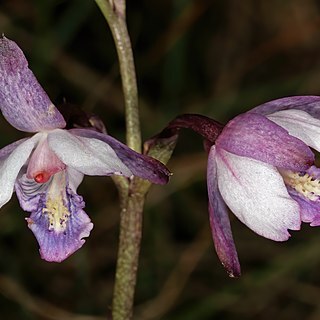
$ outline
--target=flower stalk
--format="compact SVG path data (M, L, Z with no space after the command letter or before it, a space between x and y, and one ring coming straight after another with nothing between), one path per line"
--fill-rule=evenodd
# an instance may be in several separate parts
M126 133L127 145L132 149L138 152L141 152L141 139L139 115L138 104L138 94L136 76L133 55L130 39L127 28L125 17L125 0L95 0L108 23L114 39L119 61L125 104L126 128L127 132Z
M112 309L112 314L113 320L126 320L132 318L134 297L136 282L142 232L142 218L145 195L151 184L149 184L135 176L129 183L121 177L114 179L119 191L121 208L119 246L118 253ZM125 0L95 0L108 23L114 39L119 61L125 103L126 135L127 145L137 152L141 152L141 137L138 104L138 94L136 76L133 56L130 39L127 28L125 16Z

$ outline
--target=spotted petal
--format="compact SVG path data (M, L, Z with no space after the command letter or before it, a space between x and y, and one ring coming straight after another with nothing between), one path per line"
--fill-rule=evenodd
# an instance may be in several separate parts
M240 276L240 265L232 234L227 208L222 198L218 188L218 184L215 146L212 146L209 154L207 172L207 182L209 202L209 210L210 224L215 247L218 256L221 262L231 277L235 277Z
M246 157L242 157L225 151L221 149L217 150L217 157L216 155L217 167L218 185L223 199L231 210L241 221L258 234L276 241L283 241L288 239L290 235L288 229L295 230L299 230L300 226L300 214L298 205L289 195L282 178L277 169L268 164L252 159Z
M77 250L82 247L85 242L83 238L88 237L93 227L89 217L83 210L85 205L82 197L76 194L76 188L83 176L77 172L74 177L75 172L71 170L56 173L46 184L38 184L32 179L28 179L24 174L16 184L16 191L21 207L25 210L31 212L30 218L27 218L28 226L34 234L39 244L41 257L46 261L61 262Z
M16 43L3 36L0 40L0 108L3 115L10 124L19 130L30 132L35 132L65 127L65 122L62 116L50 100L46 93L40 85L32 72L28 67L28 63L23 53Z

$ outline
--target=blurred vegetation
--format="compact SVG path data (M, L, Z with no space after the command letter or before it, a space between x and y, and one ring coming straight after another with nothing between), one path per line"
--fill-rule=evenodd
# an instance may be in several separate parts
M127 2L128 26L134 48L140 95L141 118L144 140L157 133L177 114L189 112L204 114L222 122L263 102L283 96L302 94L320 94L320 3L315 0L268 1L258 0L237 1L233 0L143 0ZM174 175L169 185L164 187L153 186L148 198L144 219L144 231L136 300L136 319L200 320L219 319L320 319L320 253L318 248L319 230L305 225L301 232L292 232L292 238L287 243L278 243L259 237L231 216L234 234L242 266L243 276L239 279L229 279L216 257L212 244L207 214L207 202L205 176L206 160L201 139L186 131L182 136L169 166ZM103 319L110 308L116 259L119 215L117 194L110 178L86 177L79 190L86 200L86 209L96 226L83 248L60 265L40 260L37 243L24 220L25 214L18 206L15 197L0 211L0 319L72 319L93 320ZM9 38L17 42L28 58L32 69L53 101L58 104L65 99L101 116L110 134L123 141L124 133L123 102L116 55L110 32L93 0L51 0L41 1L5 0L0 2L0 30ZM12 128L0 118L0 142L3 146L25 135Z

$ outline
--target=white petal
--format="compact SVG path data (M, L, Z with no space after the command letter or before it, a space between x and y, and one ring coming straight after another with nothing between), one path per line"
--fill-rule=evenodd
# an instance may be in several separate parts
M289 134L303 141L304 143L320 152L320 120L313 117L305 111L292 109L293 110L289 110L279 111L274 113L267 116L269 119L287 130Z
M75 192L82 181L84 176L82 173L70 167L67 168L68 173L69 185L71 189Z
M131 177L132 173L128 168L119 158L111 147L107 144L99 140L92 138L88 138L76 136L64 130L57 129L48 134L48 138L49 146L60 159L64 163L68 166L73 168L82 173L88 175L108 175L117 174Z
M10 154L5 157L1 159L0 168L0 207L1 207L10 200L13 192L14 185L20 170L27 161L32 151L37 143L40 139L42 134L39 133L17 146Z
M282 241L286 240L291 236L286 229L299 230L300 226L300 221L299 206L289 195L282 179L276 168L268 164L252 159L235 155L219 149L216 157L218 172L218 183L219 189L224 200L233 213L244 223L255 232L267 238L278 241Z

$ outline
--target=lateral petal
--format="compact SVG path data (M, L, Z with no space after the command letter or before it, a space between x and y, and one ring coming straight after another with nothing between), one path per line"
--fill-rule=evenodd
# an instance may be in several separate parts
M296 109L304 111L317 118L320 119L320 96L304 95L306 96L292 96L278 99L267 102L256 107L247 112L252 113L257 113L263 115L268 115L274 113L278 111L290 109Z
M236 155L252 158L260 161L265 162L277 167L295 171L305 170L313 164L314 160L314 155L308 146L300 140L292 136L284 129L265 117L258 114L250 113L246 113L236 117L228 123L216 141L216 146Z
M217 148L217 154L216 159L217 163L218 185L223 199L234 214L245 224L254 231L260 235L273 240L280 241L287 240L290 236L288 229L295 230L300 230L300 218L299 205L289 196L283 180L277 169L268 164L252 159L236 155Z
M267 118L287 130L289 134L303 141L304 143L320 152L320 120L311 116L310 114L304 111L292 109L292 110L279 111L271 114L267 116Z
M131 149L127 146L114 138L108 135L93 131L94 130L78 129L73 129L69 131L75 135L79 137L84 137L97 140L105 144L110 146L114 151L119 159L123 162L132 173L134 175L139 177L150 181L156 184L166 184L168 181L171 174L164 164L153 158L136 152Z
M0 207L1 207L10 200L13 192L14 185L20 170L27 161L32 151L37 143L41 139L41 134L38 134L26 140L21 140L10 145L1 150L0 153L2 156L0 159L0 184L1 188L0 193Z
M17 129L26 132L35 132L65 127L65 122L62 116L50 100L46 93L40 85L32 72L28 67L28 63L22 51L16 43L4 37L0 38L0 108L2 113L8 122Z
M18 140L6 146L1 149L0 150L0 161L5 159L6 157L7 156L22 143L25 141L29 139L30 138L24 138L19 140Z
M117 174L129 177L133 174L129 168L121 161L113 149L107 144L97 139L87 138L76 136L65 130L56 129L48 134L48 140L49 146L52 150L64 164L75 169L80 172L87 175L107 175Z
M233 238L228 214L228 210L222 198L218 188L218 183L215 146L212 146L208 157L207 176L207 183L209 203L209 213L211 230L214 243L217 254L221 262L231 277L238 277L241 273L239 260Z

